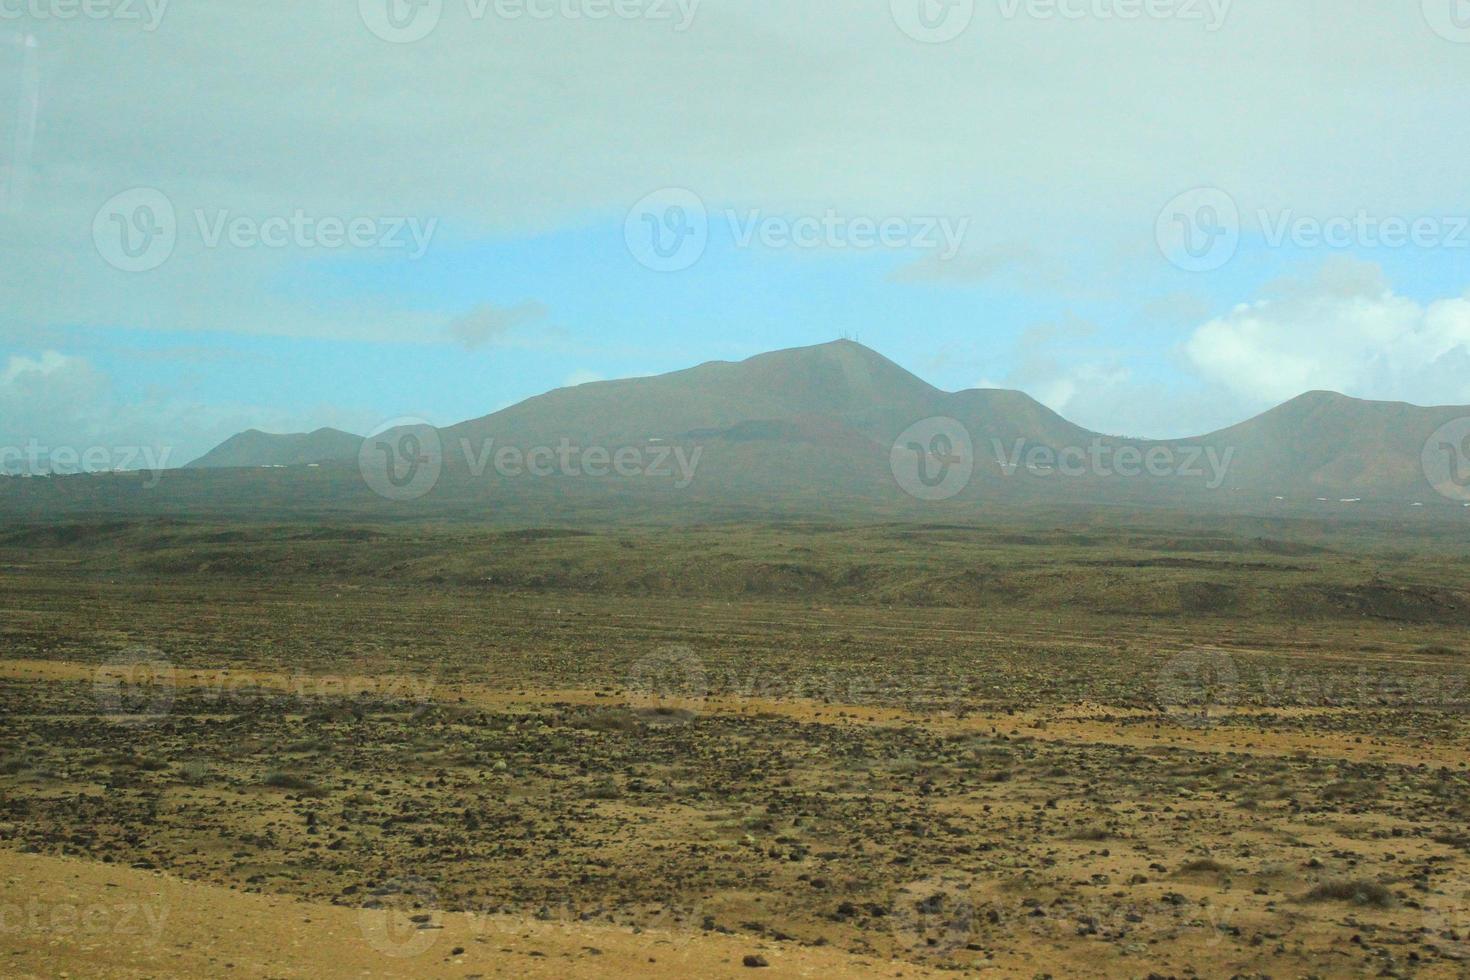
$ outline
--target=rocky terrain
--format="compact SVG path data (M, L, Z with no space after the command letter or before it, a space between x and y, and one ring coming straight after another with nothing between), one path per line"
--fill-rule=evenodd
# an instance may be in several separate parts
M1358 616L1171 614L1122 618L1084 605L1063 614L1019 604L940 606L749 594L728 600L355 574L360 553L410 547L396 530L332 534L330 570L300 565L310 540L281 551L290 573L261 574L228 561L230 538L123 548L65 535L16 537L0 555L0 848L11 859L82 861L124 874L115 887L144 896L205 888L201 902L296 899L249 915L311 918L300 940L356 975L524 975L538 936L567 974L605 975L588 947L623 956L644 950L668 967L671 947L715 972L981 972L1004 976L1463 976L1470 956L1470 725L1466 724L1465 626L1453 607L1365 606ZM1355 561L1372 561L1383 588L1458 592L1453 559L1227 538L1168 572L1178 584L1219 576L1300 575L1325 587ZM7 896L0 949L35 973L54 947L87 965L75 933ZM1015 554L1050 563L1084 595L1116 572L1094 548L985 552L988 531L972 530L970 554L989 554L975 575L1016 575ZM78 972L139 971L196 934L164 924L130 959ZM776 540L809 549L812 537L764 531L738 547L752 563ZM192 573L146 560L199 546ZM917 576L946 574L944 560L904 558ZM522 566L552 561L523 539ZM276 546L253 539L239 552L270 556ZM278 962L272 975L312 975ZM637 553L644 532L618 538Z

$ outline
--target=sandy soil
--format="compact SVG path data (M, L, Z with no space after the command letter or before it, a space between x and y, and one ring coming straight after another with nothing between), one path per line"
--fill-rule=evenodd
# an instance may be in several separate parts
M880 963L829 949L795 948L742 937L649 930L636 934L627 929L450 914L435 915L432 929L418 930L401 911L363 910L256 894L88 861L0 851L0 914L0 973L10 977L466 977L471 976L574 977L888 976L919 977L936 975L911 964ZM743 965L746 955L761 955L770 965L764 970Z

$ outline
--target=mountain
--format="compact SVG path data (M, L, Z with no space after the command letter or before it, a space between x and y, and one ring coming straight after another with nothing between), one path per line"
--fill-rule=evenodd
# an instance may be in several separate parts
M256 468L270 466L297 466L344 460L356 460L364 437L331 428L322 428L310 433L271 434L252 429L233 436L201 457L187 464L186 469Z
M1470 469L1460 472L1454 452L1470 458L1470 425L1431 436L1470 409L1362 401L1327 392L1311 392L1243 423L1196 439L1155 441L1110 437L1073 424L1022 392L1002 390L941 391L860 343L842 341L760 355L740 362L713 362L659 376L593 383L548 392L489 415L447 427L380 432L359 461L362 438L334 430L287 436L245 432L161 481L80 478L0 481L0 511L44 516L55 510L197 514L243 511L267 516L352 514L547 523L822 517L969 520L1103 508L1276 515L1470 518ZM1444 472L1426 475L1426 445L1445 458Z
M943 392L862 344L843 340L820 345L772 352L738 362L717 361L659 376L588 384L550 392L495 413L442 429L446 471L464 477L466 459L484 459L498 447L556 446L562 439L580 447L632 448L674 444L689 453L700 452L699 479L685 494L711 505L809 509L826 504L862 507L871 502L903 502L904 496L893 480L890 457L895 439L916 422L935 417L954 418L967 429L976 452L989 454L993 443L1010 444L1021 438L1062 446L1092 436L1019 391Z
M1250 420L1200 438L1197 442L1235 451L1230 483L1238 486L1326 496L1332 499L1386 497L1424 502L1436 498L1425 471L1424 455L1432 436L1444 426L1470 416L1470 406L1421 407L1406 403L1363 400L1328 391L1311 391ZM1448 463L1443 476L1451 476ZM1469 424L1460 437L1470 434Z
M584 445L643 445L648 439L735 445L776 444L875 452L886 470L892 440L917 421L941 415L965 424L975 442L1024 437L1056 445L1092 436L1019 391L979 390L951 393L938 389L856 341L842 341L769 353L738 362L714 362L656 377L594 383L550 392L493 414L443 429L445 441L479 443L486 439L523 446L554 443L563 437Z
M769 353L739 362L710 362L696 367L654 377L592 383L553 391L484 417L446 428L446 438L479 440L493 436L527 445L554 443L564 437L584 443L639 444L650 438L671 438L687 432L712 432L747 423L820 416L858 419L880 410L917 418L937 404L945 394L865 346L847 341Z

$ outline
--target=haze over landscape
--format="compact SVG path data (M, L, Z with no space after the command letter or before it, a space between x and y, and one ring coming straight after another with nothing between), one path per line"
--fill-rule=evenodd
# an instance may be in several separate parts
M7 977L620 977L1461 978L1470 975L1470 121L1470 0L337 0L0 0L0 973Z
M888 496L881 488L903 430L925 419L944 418L967 443L970 462L985 477L1087 479L1090 492L1104 492L1108 477L1170 477L1197 490L1249 494L1248 505L1280 493L1331 495L1327 500L1402 504L1463 504L1470 496L1451 457L1442 470L1425 465L1442 454L1431 442L1436 431L1470 414L1470 407L1428 407L1362 401L1331 392L1308 392L1264 414L1221 431L1171 443L1142 442L1091 432L1072 424L1021 392L996 390L944 393L858 343L841 341L763 355L738 364L714 363L656 378L592 383L548 393L519 405L433 433L438 455L452 469L483 477L497 446L525 452L535 447L600 448L609 454L664 444L684 451L668 467L680 491L694 485L700 463L719 469L703 489L752 508L782 489L796 501L824 482L832 494ZM237 435L188 465L194 469L273 468L321 464L357 465L365 460L362 437L325 428L311 434L271 435L254 430ZM1178 503L1166 490L1154 502ZM563 463L558 476L580 476ZM1159 466L1144 466L1151 449Z

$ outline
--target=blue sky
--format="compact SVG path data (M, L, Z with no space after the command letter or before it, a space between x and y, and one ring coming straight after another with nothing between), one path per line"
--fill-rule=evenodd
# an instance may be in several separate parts
M1102 12L1060 21L1040 7L979 5L937 44L894 4L704 0L684 27L647 15L619 21L477 19L452 1L427 36L403 44L382 38L368 14L264 0L251 15L221 0L166 7L156 24L46 20L0 22L0 136L0 443L168 444L182 463L242 427L292 432L329 424L360 431L408 414L452 424L570 382L656 373L844 336L858 339L940 387L1015 386L1093 429L1173 437L1225 426L1311 387L1415 402L1470 403L1470 234L1463 168L1470 124L1457 101L1470 77L1470 42L1425 4L1352 10L1317 0L1224 3L1214 25L1176 16L1123 22ZM667 200L694 201L709 223L708 245L686 269L652 271L636 238L642 212L668 217ZM1240 245L1204 271L1186 271L1161 231L1179 194L1202 187L1187 209L1203 229L1225 204ZM296 216L373 229L352 246L323 248L324 233L291 231L273 248L259 234ZM804 244L740 242L730 219L766 218L776 234L832 226ZM1419 221L1432 233L1417 244L1386 248L1374 239L1383 226ZM398 218L428 231L421 257L385 245ZM890 222L896 238L881 248L842 247L863 225ZM1339 248L1310 241L1313 226L1352 227ZM1281 242L1270 231L1283 216L1300 224ZM930 218L962 235L925 237ZM208 239L234 220L244 236Z

